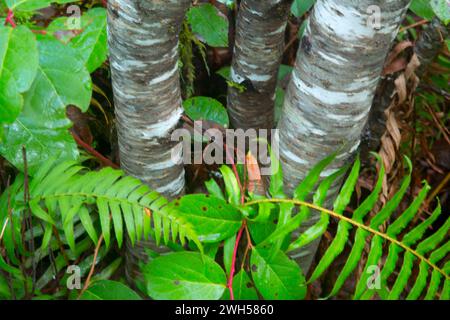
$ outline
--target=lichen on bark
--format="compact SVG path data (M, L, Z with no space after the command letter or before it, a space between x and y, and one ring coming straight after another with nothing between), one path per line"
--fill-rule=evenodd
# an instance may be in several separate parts
M292 0L242 0L240 6L237 21L236 36L233 60L231 68L231 77L234 82L241 84L246 88L242 92L238 89L230 86L228 93L228 108L232 125L236 128L272 129L274 122L274 115L275 93L278 69L280 65L285 43L284 36Z
M176 197L184 191L184 167L172 160L172 153L181 157L181 148L170 140L171 133L178 125L182 112L178 60L178 36L185 13L189 5L190 0L150 1L113 0L108 2L108 29L112 77L119 142L121 166L127 173L140 179L155 190L169 197Z
M318 0L307 24L306 30L301 42L292 78L287 90L282 114L278 128L280 132L280 156L283 167L286 192L291 194L294 189L316 163L325 157L337 151L336 161L321 175L327 176L351 161L360 145L362 131L365 125L387 53L405 15L410 1L406 0L381 0L376 2L380 9L380 27L370 23L373 18L369 9L375 4L372 0ZM291 255L299 261L305 273L307 273L318 245L317 241ZM316 211L300 230L303 231L317 221L320 214ZM330 205L341 184L337 183L330 191L328 205Z
M121 165L125 172L138 178L155 190L171 199L184 193L185 179L183 165L176 161L182 157L182 145L171 141L171 133L178 127L183 110L182 106L178 60L179 33L186 11L190 4L190 0L109 0L108 5L108 33L110 57ZM148 258L146 249L161 251L161 247L157 247L152 239L144 239L132 248L127 240L126 265L127 278L132 282L140 278L138 263Z

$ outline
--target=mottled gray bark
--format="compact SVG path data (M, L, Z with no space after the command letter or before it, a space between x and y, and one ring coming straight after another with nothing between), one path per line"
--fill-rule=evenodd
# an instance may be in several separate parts
M336 161L321 176L327 176L351 161L360 144L361 134L366 123L375 92L388 51L408 8L410 0L318 0L307 25L306 31L301 43L291 81L288 87L281 119L278 127L280 131L280 156L284 171L286 192L291 193L314 165L320 160L338 150ZM309 271L319 240L290 255L298 261L305 273ZM301 232L317 221L320 214L316 211L308 221L303 224ZM375 28L376 18L373 5L380 7L381 28ZM339 187L338 183L330 193L328 205L331 203Z
M228 93L228 109L233 127L247 129L251 128L258 129L272 129L274 124L274 114L275 92L277 80L277 74L281 60L285 41L284 36L292 0L243 0L241 2L238 16L233 60L231 70L231 77L233 81L245 86L245 91L241 92L234 87L230 87Z
M171 156L175 144L170 141L170 135L179 123L182 112L178 65L178 36L184 16L190 2L189 0L113 0L108 2L108 21L110 57L120 152L121 166L127 173L140 179L155 190L170 197L176 196L182 193L184 188L184 171L182 165L175 164ZM177 151L181 155L181 148Z
M441 22L439 18L434 18L430 24L424 28L424 31L420 35L420 37L415 46L415 52L421 64L421 65L418 69L417 74L419 77L424 74L429 66L435 59L439 54L449 34L450 30L450 25L444 26Z
M386 131L386 119L385 112L392 102L392 96L395 90L395 76L389 75L384 78L380 83L377 89L369 117L369 120L366 126L364 138L364 144L361 148L362 159L365 160L369 157L369 152L378 150L380 146L382 136ZM414 47L414 51L420 61L420 65L415 74L420 78L439 54L441 50L445 40L448 36L450 26L445 27L436 17L429 25L425 27Z
M181 145L171 142L170 136L179 123L182 111L178 65L178 42L179 32L190 0L108 0L108 30L110 57L119 143L121 166L127 173L138 178L155 190L170 198L183 194L185 182L183 166L175 162L172 156L181 157ZM133 279L138 276L136 263L140 260L145 260L145 255L142 249L148 247L155 249L152 241L138 243L136 250L128 250L127 258L128 276Z

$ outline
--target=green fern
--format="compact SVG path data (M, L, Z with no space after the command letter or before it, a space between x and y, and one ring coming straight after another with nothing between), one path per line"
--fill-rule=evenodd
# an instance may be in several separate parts
M310 276L308 282L313 282L323 275L343 252L347 244L351 243L351 249L344 266L327 298L335 296L357 267L363 256L366 242L370 240L370 248L362 273L357 282L353 299L370 299L376 292L382 299L398 299L402 297L409 299L419 299L422 295L426 299L434 299L440 290L440 299L449 299L450 273L450 262L441 263L450 251L450 241L445 241L450 229L450 218L437 230L430 235L424 235L442 213L439 205L430 217L417 225L408 227L416 216L430 189L426 181L422 190L406 210L395 217L395 212L407 191L411 181L411 162L405 158L410 172L403 181L397 193L380 211L371 218L366 217L372 211L379 197L386 169L381 165L378 180L372 192L349 218L342 213L350 202L359 175L360 163L359 158L355 163L333 205L333 211L322 207L326 195L332 185L346 170L341 170L323 180L315 192L313 203L306 202L305 198L313 189L321 173L334 157L327 158L316 166L295 191L295 199L262 199L248 202L246 206L260 205L266 203L278 203L281 212L283 203L300 206L299 213L290 218L264 241L262 245L275 244L299 227L309 216L311 210L317 210L322 212L320 220L289 244L287 252L299 249L323 235L328 228L331 216L339 220L336 235ZM371 271L376 266L380 269L379 279L381 286L372 289L367 285L373 275ZM280 191L273 187L280 184L272 179L270 192L278 191L277 198L281 198ZM387 259L382 263L383 253L387 248ZM413 273L414 268L420 270L414 280ZM380 227L388 222L387 230L383 231ZM411 287L407 294L403 293L409 283ZM393 285L388 288L388 281L392 278ZM355 228L354 237L350 234ZM428 291L424 293L428 282Z
M64 162L54 167L54 162L49 162L39 170L29 184L29 191L30 195L28 203L32 214L40 220L44 226L44 232L36 235L42 235L42 244L40 250L44 253L50 244L53 228L60 230L71 250L76 252L76 238L85 231L94 243L99 242L99 235L95 226L95 219L100 220L100 229L107 247L111 245L111 229L113 228L116 241L121 248L125 232L133 244L143 238L148 238L151 234L159 245L162 237L165 243L179 240L184 245L186 238L201 246L191 225L183 220L174 210L167 206L169 201L136 179L125 175L122 171L106 168L97 172L89 171L75 162ZM14 185L10 188L9 193L14 193L15 200L13 205L18 214L26 210L26 205L23 200L23 187L23 178L19 177ZM5 234L5 246L9 252L13 258L15 246L11 236ZM5 221L5 217L0 217L0 221ZM3 198L2 204L6 203Z

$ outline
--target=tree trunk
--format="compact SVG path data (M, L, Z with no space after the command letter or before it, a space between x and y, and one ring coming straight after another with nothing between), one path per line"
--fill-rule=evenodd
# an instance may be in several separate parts
M366 163L369 156L369 152L378 150L380 146L382 136L386 131L386 120L385 111L391 105L393 96L395 89L395 76L387 76L379 83L373 103L365 131L365 143L362 147L361 153L362 158ZM434 18L432 22L424 28L417 41L414 48L414 52L417 56L420 62L420 67L416 70L416 74L419 78L423 76L430 65L436 58L439 54L449 33L449 26L445 27L438 18Z
M115 103L115 108L118 130L121 166L127 173L138 178L155 190L169 197L177 196L184 191L184 166L174 163L171 158L172 152L177 145L170 141L170 135L179 123L182 112L178 65L178 36L185 12L190 2L189 0L168 1L153 0L141 1L123 0L108 1L109 14L108 19L110 57ZM181 148L177 151L181 156Z
M421 64L417 72L416 72L419 77L423 75L432 62L436 59L442 49L442 47L445 43L450 31L450 26L445 26L441 23L440 19L436 17L431 22L428 26L426 26L420 36L420 37L415 46L415 52Z
M280 156L284 171L286 191L291 194L294 189L316 163L337 150L337 157L331 167L322 174L326 176L351 161L360 144L361 134L366 123L375 92L388 51L408 8L409 0L360 0L318 0L315 6L302 39L291 81L288 87L281 119L278 127L280 131ZM299 262L305 273L309 271L319 240L291 255ZM318 220L319 213L315 212L300 230L304 230ZM376 10L374 15L374 1L379 7L380 26L370 24L376 22ZM328 204L331 203L341 184L337 184L330 192Z
M233 81L245 86L245 91L241 92L236 88L230 87L228 93L228 108L232 125L236 128L272 129L274 124L274 114L275 92L277 80L277 75L284 48L284 36L292 0L242 0L240 6L237 22L236 39L234 47L234 55L231 70L231 77Z
M183 166L174 162L171 156L181 157L181 145L171 142L171 133L178 126L182 112L178 60L178 42L179 32L190 0L109 0L108 5L108 31L112 77L119 142L121 166L127 173L138 178L155 190L170 198L183 194L185 182ZM141 247L154 247L150 241L140 243L135 250L128 250L127 265L135 273L138 269L135 262L145 258ZM134 273L128 276L133 279L138 275Z

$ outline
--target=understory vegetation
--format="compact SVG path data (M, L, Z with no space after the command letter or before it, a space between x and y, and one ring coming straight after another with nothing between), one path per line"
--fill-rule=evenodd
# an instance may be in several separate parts
M327 299L450 300L450 170L449 93L450 43L448 39L449 10L447 1L413 0L388 54L358 150L338 168L346 144L335 145L335 152L317 160L305 176L288 189L285 165L268 143L265 147L270 155L271 175L263 176L255 154L248 152L240 162L230 147L223 143L226 164L189 164L180 169L185 183L178 194L164 192L164 186L154 186L141 176L128 174L138 160L123 162L128 151L119 142L124 131L118 130L117 110L110 70L122 69L109 59L107 26L118 9L104 1L0 0L0 299L83 299L92 300L137 299L279 300ZM196 122L223 133L240 121L226 108L231 97L263 91L253 87L251 79L236 81L233 57L239 1L186 1L186 15L181 22L175 79L179 77L183 111L177 126L193 133ZM283 105L291 77L297 77L295 62L298 50L310 50L304 36L315 0L297 0L292 2L273 86L273 118L264 122L284 122ZM318 248L308 269L298 263L315 242ZM216 142L203 134L201 143L203 150ZM166 179L162 174L150 179Z

